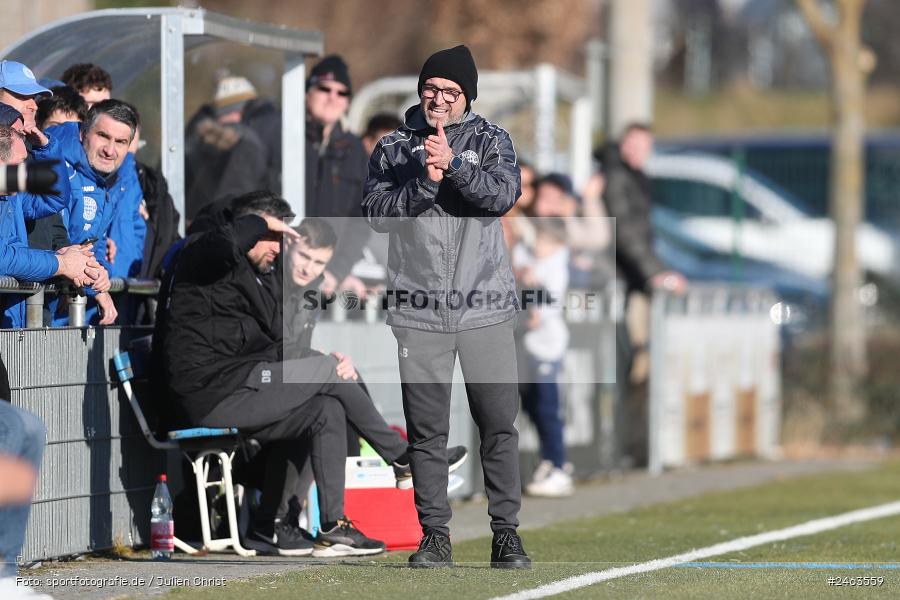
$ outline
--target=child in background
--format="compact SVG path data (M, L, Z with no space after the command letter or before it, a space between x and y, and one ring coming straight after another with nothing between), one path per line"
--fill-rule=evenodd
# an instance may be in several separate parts
M525 490L532 496L556 497L570 496L574 491L571 465L567 465L563 435L564 422L560 412L560 393L557 379L568 344L569 336L563 313L563 304L568 284L569 251L566 244L567 232L565 220L559 217L534 218L535 238L531 249L520 243L513 250L513 265L522 287L527 290L540 290L544 301L528 307L526 329L521 339L520 352L524 353L529 372L523 374L520 390L524 409L538 430L542 461Z

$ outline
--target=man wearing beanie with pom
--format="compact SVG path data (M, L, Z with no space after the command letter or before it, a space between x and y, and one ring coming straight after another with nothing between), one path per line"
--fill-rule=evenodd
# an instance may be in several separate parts
M452 566L448 523L452 514L447 497L446 447L448 442L451 383L457 354L463 374L470 408L479 430L481 456L493 538L490 566L500 568L527 568L531 565L517 532L521 493L518 457L518 434L513 424L519 407L513 333L518 304L499 217L510 209L521 192L517 156L507 132L470 111L477 96L478 73L470 51L463 45L434 53L423 65L418 84L420 103L407 110L403 126L380 140L370 159L362 213L374 230L390 233L388 319L398 343L401 382L417 511L424 534L417 551L408 558L411 567Z

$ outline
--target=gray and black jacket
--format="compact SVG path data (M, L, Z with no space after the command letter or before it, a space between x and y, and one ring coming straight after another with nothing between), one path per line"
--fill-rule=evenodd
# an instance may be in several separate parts
M426 124L419 105L407 110L404 126L381 139L370 158L362 210L371 227L377 231L390 233L388 268L388 325L448 333L501 323L515 316L519 305L499 217L511 208L520 194L520 174L512 141L505 130L470 112L462 122L444 128L453 153L463 159L462 167L453 173L447 172L440 183L430 181L426 175L424 140L436 131Z

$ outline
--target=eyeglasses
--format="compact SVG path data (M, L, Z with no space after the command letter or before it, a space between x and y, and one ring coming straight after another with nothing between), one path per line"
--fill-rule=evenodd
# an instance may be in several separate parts
M336 94L341 97L349 97L351 93L347 90L342 90L320 84L316 86L319 91L328 94Z
M463 91L461 90L450 88L439 88L429 84L423 86L421 95L423 99L434 99L440 91L444 101L450 104L455 103L459 98Z

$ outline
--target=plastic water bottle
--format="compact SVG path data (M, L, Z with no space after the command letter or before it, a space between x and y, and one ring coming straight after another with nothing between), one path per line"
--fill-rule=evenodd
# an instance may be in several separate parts
M174 522L172 514L173 504L167 486L167 478L165 474L160 474L151 505L151 555L154 560L168 560L174 550Z

